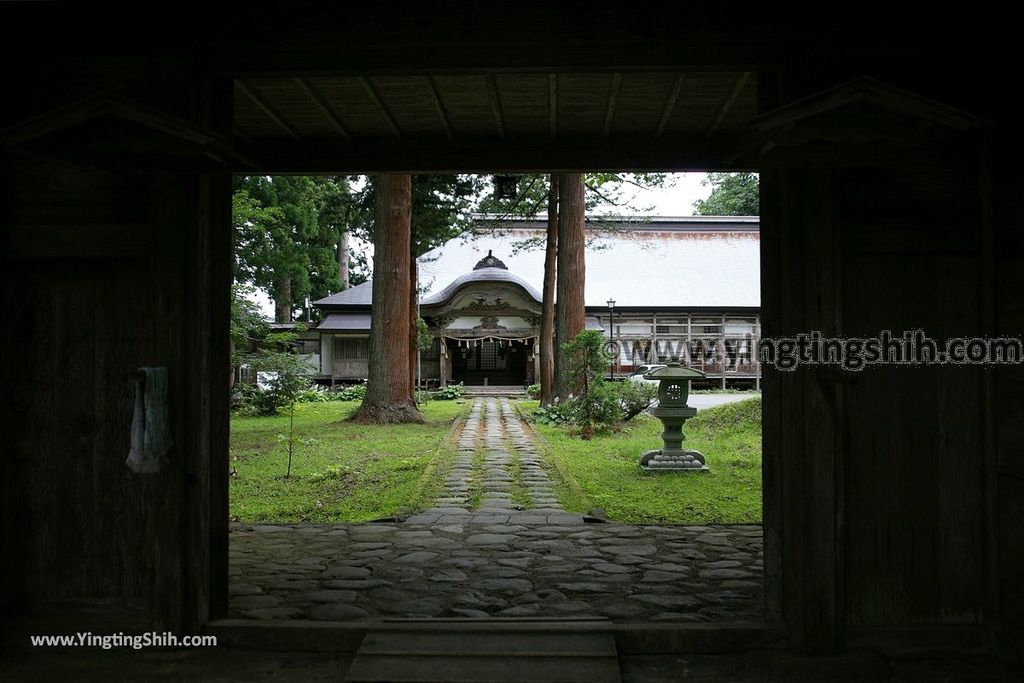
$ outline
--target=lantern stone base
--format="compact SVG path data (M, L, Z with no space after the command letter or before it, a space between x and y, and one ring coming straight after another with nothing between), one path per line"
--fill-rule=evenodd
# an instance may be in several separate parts
M674 471L705 472L709 471L704 456L699 451L687 450L668 452L659 449L645 452L642 456L640 462L640 468L649 471Z

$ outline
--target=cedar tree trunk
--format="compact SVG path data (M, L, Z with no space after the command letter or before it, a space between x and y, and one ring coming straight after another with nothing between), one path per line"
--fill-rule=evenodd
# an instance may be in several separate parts
M348 289L350 284L349 259L349 234L347 230L341 233L338 245L338 254L339 276L342 290Z
M552 174L549 181L548 215L546 248L544 268L542 310L539 345L540 357L540 375L537 381L541 384L540 405L548 405L552 402L554 377L554 345L556 262L558 231L558 175Z
M291 323L292 310L291 281L289 277L285 277L276 289L275 306L275 321L279 323Z
M584 287L585 283L585 209L583 175L577 173L560 175L559 184L558 238L557 247L557 267L555 333L554 397L564 400L577 389L569 376L567 359L561 345L571 342L579 332L583 331L585 323Z
M409 296L410 278L409 267L411 215L411 177L407 175L384 175L375 178L376 201L371 326L369 345L369 374L366 397L353 417L358 422L376 424L422 422L422 417L410 396L408 379L409 353L408 336L403 332L409 329Z

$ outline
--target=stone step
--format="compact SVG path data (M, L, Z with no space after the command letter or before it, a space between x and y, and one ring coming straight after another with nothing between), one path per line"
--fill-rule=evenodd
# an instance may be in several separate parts
M434 632L418 631L371 631L367 633L345 678L349 682L423 682L472 683L485 681L531 683L563 682L568 683L619 683L621 679L614 637L609 633L578 633L482 632L478 625L466 627L464 632L449 630Z

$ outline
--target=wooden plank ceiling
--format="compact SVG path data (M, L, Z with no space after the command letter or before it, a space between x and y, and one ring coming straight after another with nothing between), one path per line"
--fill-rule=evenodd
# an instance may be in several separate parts
M611 168L682 167L724 155L757 114L757 76L749 72L646 72L542 73L459 73L248 78L235 80L234 131L237 145L260 171L345 172L391 170L530 170L604 166Z

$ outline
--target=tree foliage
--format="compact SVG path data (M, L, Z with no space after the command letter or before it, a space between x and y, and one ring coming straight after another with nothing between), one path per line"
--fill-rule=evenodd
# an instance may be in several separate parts
M251 344L266 337L269 331L269 327L262 315L258 305L252 299L254 290L251 286L234 284L231 290L232 297L231 302L230 335L232 350L232 366L237 365L245 360L245 356L249 351Z
M585 206L589 219L596 224L604 224L601 215L627 212L642 213L649 211L651 207L637 205L631 193L646 189L665 186L669 175L662 173L583 173L585 192ZM493 215L500 219L514 217L533 217L546 209L549 191L549 174L527 174L520 177L517 196L511 199L500 199L489 193L480 199L479 212Z
M612 232L621 229L624 216L635 217L649 212L653 207L636 204L634 193L645 189L665 187L670 181L668 174L660 173L587 173L583 175L584 189L584 204L588 227L598 231ZM512 218L533 218L546 210L550 191L550 174L527 174L520 177L516 198L500 199L489 193L480 198L478 211L491 216L489 227L496 232L500 231L505 220ZM512 245L513 253L543 249L546 243L544 235L514 241ZM587 249L594 248L593 240L588 238Z
M235 273L237 282L248 283L267 290L280 311L287 311L289 315L309 297L314 300L340 289L336 248L341 234L359 211L349 191L347 178L332 176L315 177L301 176L248 176L236 178L233 199L233 217L236 245Z
M709 198L693 202L697 215L708 216L759 216L759 179L757 174L747 172L733 173L710 172L702 182L705 187L709 185L713 188Z
M596 425L599 429L617 420L620 412L617 403L611 396L614 390L605 386L603 375L612 358L607 349L603 333L596 330L584 330L576 335L571 342L561 345L566 362L570 385L576 388L578 393L569 400L576 405L576 422L582 429L581 436L588 438L593 432Z
M620 401L624 414L622 420L626 422L634 418L651 407L657 397L658 391L658 385L641 382L627 381L619 382Z
M612 360L612 356L606 348L606 341L602 332L598 330L584 330L576 335L572 341L561 345L567 360L567 370L573 385L578 388L581 395L587 394L593 386L603 381L603 374Z
M412 175L412 215L411 220L412 242L412 255L419 256L472 228L472 214L478 210L479 198L484 186L484 181L479 175L457 174L442 175ZM364 240L373 241L375 221L376 183L367 182L354 200L360 210L353 224L357 235Z

